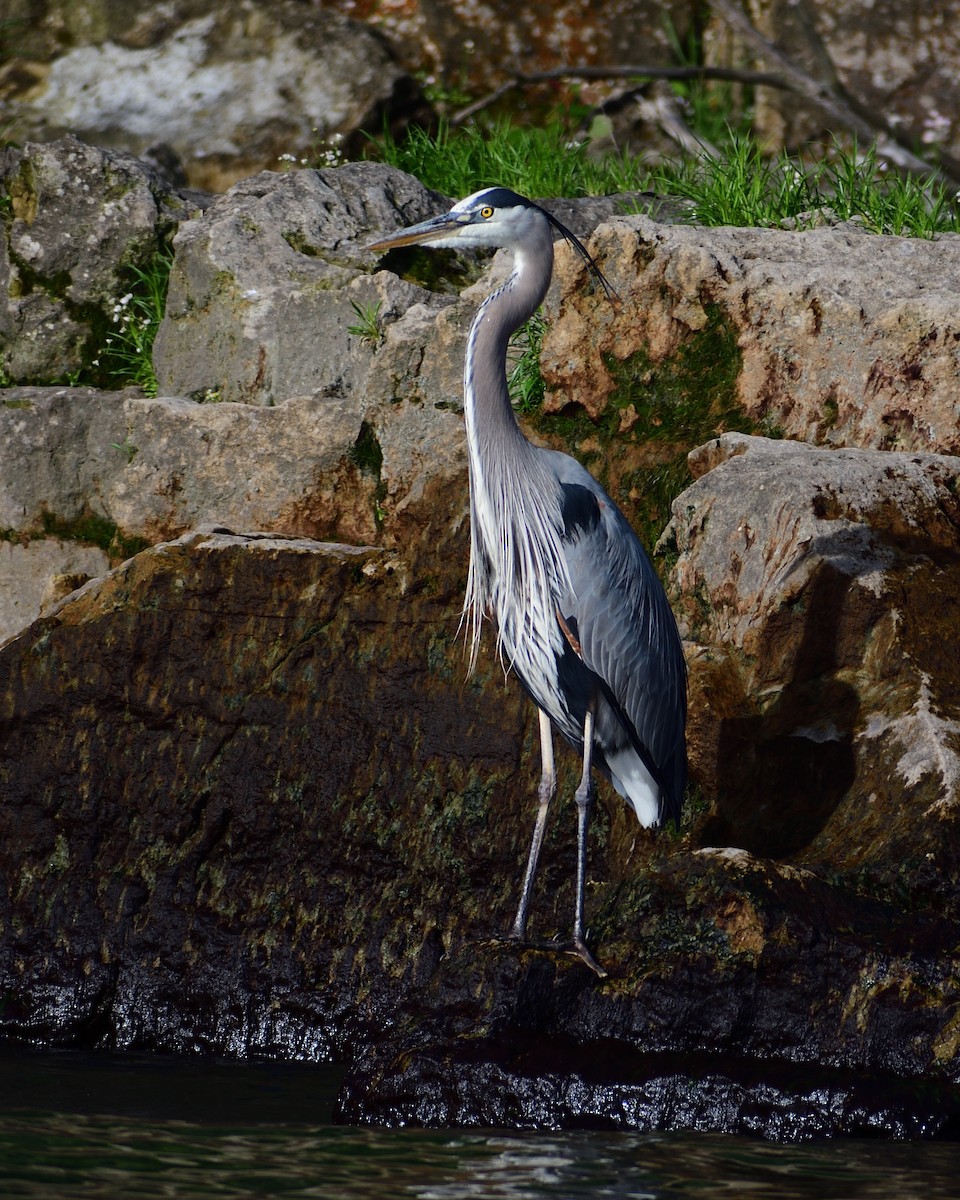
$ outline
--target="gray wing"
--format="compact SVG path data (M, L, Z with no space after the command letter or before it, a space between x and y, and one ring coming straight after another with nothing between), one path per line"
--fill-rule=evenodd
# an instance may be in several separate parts
M686 711L686 667L676 622L660 581L642 545L618 507L586 470L568 456L555 453L553 463L563 491L564 547L574 592L561 607L578 640L583 663L601 680L643 759L662 786L665 815L678 817L686 775L685 725Z

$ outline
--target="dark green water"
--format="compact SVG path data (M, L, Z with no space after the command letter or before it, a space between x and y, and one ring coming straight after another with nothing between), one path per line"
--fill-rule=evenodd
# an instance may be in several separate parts
M302 1065L212 1063L207 1061L29 1052L0 1048L0 1197L80 1198L309 1197L513 1200L541 1197L691 1198L852 1200L861 1197L907 1200L960 1196L960 1145L848 1141L786 1146L723 1136L370 1130L333 1127L328 1119L340 1077L333 1068Z

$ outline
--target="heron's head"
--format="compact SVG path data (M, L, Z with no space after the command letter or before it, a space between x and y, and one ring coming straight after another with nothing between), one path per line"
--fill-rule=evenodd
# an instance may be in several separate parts
M449 211L369 244L363 249L379 252L414 244L441 248L476 247L499 248L521 251L548 235L551 227L568 240L586 262L612 300L617 295L581 241L553 215L532 201L504 187L490 187L481 190L456 203Z
M422 244L433 247L501 247L514 248L524 245L537 233L546 230L550 220L544 209L504 187L485 188L458 202L447 212L372 243L364 249L379 251L412 244Z

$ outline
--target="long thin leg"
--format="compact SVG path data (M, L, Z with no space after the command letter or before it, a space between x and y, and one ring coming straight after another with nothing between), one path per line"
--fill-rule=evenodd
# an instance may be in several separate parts
M592 763L594 716L592 708L588 708L584 720L583 761L582 775L575 796L578 819L578 834L575 914L573 932L573 941L577 954L602 978L608 973L597 964L586 945L584 937L584 914L586 879L587 837L589 818L593 798Z
M525 938L528 911L550 804L556 792L556 784L551 723L549 718L542 710L538 710L541 748L541 777L538 791L539 807L529 852L527 865L518 910L510 933L511 937L520 940Z

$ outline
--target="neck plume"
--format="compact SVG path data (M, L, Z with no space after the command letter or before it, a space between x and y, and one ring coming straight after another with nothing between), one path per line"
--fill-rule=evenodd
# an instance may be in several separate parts
M506 282L482 303L468 336L464 381L464 401L470 480L471 556L462 620L466 625L470 671L475 667L484 615L494 614L498 629L498 648L509 664L519 638L531 637L551 623L544 618L555 611L557 599L570 586L560 541L562 529L561 498L556 480L543 469L539 453L522 434L511 406L506 377L506 355L509 338L541 304L552 274L553 251L549 225L544 219L542 237L516 254L514 270Z

